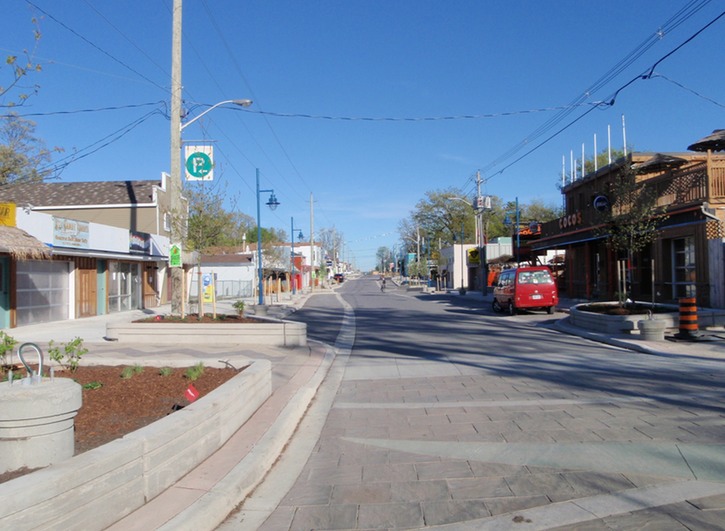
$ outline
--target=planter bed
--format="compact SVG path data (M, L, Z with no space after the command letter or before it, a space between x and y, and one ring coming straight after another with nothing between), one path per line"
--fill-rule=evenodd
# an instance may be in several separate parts
M106 329L106 339L127 343L140 343L148 345L191 345L199 342L199 337L203 336L205 345L253 345L295 347L307 345L307 328L305 323L272 319L255 318L255 322L247 323L220 322L210 323L199 322L195 323L163 322L108 323Z
M610 315L583 309L592 305L589 303L574 305L570 310L570 323L575 326L597 332L616 334L630 334L638 329L637 322L648 318L647 314ZM677 307L666 305L657 305L660 309L664 308L672 311L661 313L653 313L653 319L664 321L667 327L676 329L679 325L679 311ZM614 308L619 306L619 302L597 302L596 306L610 306Z
M0 526L4 529L35 529L102 530L142 506L187 474L217 450L245 423L271 394L271 362L258 359L233 379L184 409L112 442L35 472L0 484L0 498L4 502L0 510Z

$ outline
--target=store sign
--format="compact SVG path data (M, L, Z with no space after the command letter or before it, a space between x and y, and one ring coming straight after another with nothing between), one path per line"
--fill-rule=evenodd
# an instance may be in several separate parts
M582 224L582 214L580 211L575 213L559 218L559 225L560 229L570 229Z
M89 222L56 217L53 220L54 227L53 242L54 247L69 247L85 249L89 249Z
M0 226L16 226L16 205L12 203L5 203L0 205Z
M610 204L609 199L603 195L599 195L594 198L593 203L593 207L599 212L605 212L609 210Z
M151 255L151 238L150 234L141 232L129 231L129 252L136 254L140 254Z

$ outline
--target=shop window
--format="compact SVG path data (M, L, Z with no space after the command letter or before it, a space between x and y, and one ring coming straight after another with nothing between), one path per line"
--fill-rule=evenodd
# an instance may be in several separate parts
M696 297L696 273L695 262L696 258L694 240L693 236L684 238L672 240L672 262L673 270L672 274L673 284L673 298L676 299L683 297Z

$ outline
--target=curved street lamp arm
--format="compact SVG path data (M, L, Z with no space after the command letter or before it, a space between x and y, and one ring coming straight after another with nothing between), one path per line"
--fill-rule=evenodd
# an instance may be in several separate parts
M180 130L183 131L187 127L211 111L218 107L229 104L232 104L244 107L248 107L252 104L252 100L248 99L238 99L236 100L226 100L215 104L210 107L192 119L187 122L180 125Z

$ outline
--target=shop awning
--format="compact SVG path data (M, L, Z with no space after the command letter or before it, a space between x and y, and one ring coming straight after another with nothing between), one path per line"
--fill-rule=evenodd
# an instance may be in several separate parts
M35 259L47 259L51 257L51 252L50 248L26 232L16 227L8 226L0 226L0 253L5 253L10 254L13 258L22 260Z

